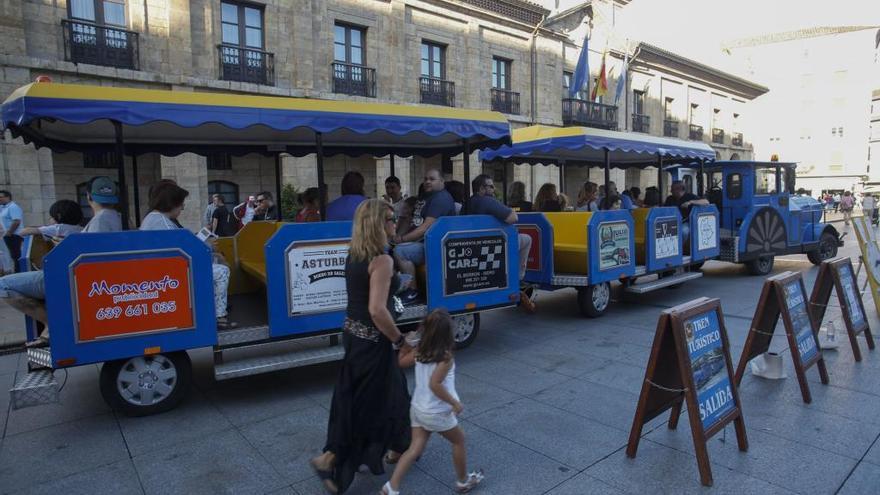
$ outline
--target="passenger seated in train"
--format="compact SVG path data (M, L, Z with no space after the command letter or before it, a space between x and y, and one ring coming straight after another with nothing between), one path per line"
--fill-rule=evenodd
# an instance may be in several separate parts
M622 207L622 200L621 196L615 195L604 198L603 199L599 209L603 210L620 210Z
M581 212L593 212L598 211L598 186L595 182L587 181L583 185L578 194L575 210Z
M558 212L562 210L557 192L556 185L551 183L544 183L541 187L535 197L534 205L539 212Z
M328 221L351 221L354 217L355 211L360 204L367 199L364 193L364 177L358 171L349 171L344 176L341 183L341 196L328 204L326 216Z
M695 195L685 191L684 184L681 180L671 182L671 194L665 201L664 206L671 207L678 207L681 213L682 219L682 238L685 243L689 238L689 225L688 221L691 208L695 205L708 205L709 201L705 199L699 198Z
M520 181L514 181L509 188L508 197L508 205L515 211L524 213L533 211L533 204L525 199L525 184Z
M83 218L79 204L71 200L59 200L50 207L50 217L54 223L40 227L29 227L18 231L23 235L41 235L45 238L62 239L68 235L79 232L88 233L118 231L122 230L121 215L112 207L118 203L118 189L115 182L108 177L100 176L92 179L87 186L87 200L93 211L94 215L84 228L78 227ZM48 319L45 302L45 292L44 273L41 269L7 275L0 278L0 295L9 305L44 325L44 330L36 340L28 343L28 347L41 347L47 345L49 340Z
M622 203L622 209L633 209L633 204L630 198L626 196L621 196L619 193L615 182L609 180L608 186L609 191L607 195L604 186L599 186L599 203L602 204L602 202L606 196L617 196L621 199Z
M414 229L415 227L412 222L413 218L413 213L419 198L413 197L409 197L400 202L400 207L396 209L399 210L397 221L396 234L401 236L405 235Z
M624 191L623 194L624 196L628 196L632 202L635 208L639 208L643 207L643 203L641 197L641 191L639 187L634 186L629 189Z
M456 215L460 214L465 202L465 185L461 181L451 180L445 183L445 188L452 197L454 202Z
M648 208L655 207L660 205L660 200L661 196L658 188L654 186L651 186L645 189L645 195L643 203L643 207Z
M424 265L425 259L424 236L431 225L440 217L456 215L454 200L446 188L441 172L436 169L428 169L424 177L424 194L419 197L413 211L412 220L413 230L403 235L395 235L392 240L394 247L393 253L399 270L407 280L401 282L406 284L407 288L400 295L404 304L413 303L418 297L418 286L416 278L416 265Z
M489 215L504 223L513 224L518 221L518 216L512 209L504 205L494 197L495 187L492 178L485 174L481 174L472 180L472 189L473 195L469 199L464 210L464 214L473 215ZM524 234L518 234L519 272L519 278L521 282L525 274L529 251L532 243L532 238ZM527 312L532 314L535 310L535 305L523 287L521 287L520 296L520 305Z
M184 207L184 203L189 193L171 180L157 185L150 189L149 206L150 210L141 223L140 230L172 230L180 227L177 220ZM227 301L230 270L224 263L221 256L214 256L212 267L215 313L218 329L223 330L237 327L237 323L229 320L227 314ZM216 238L210 237L204 241L214 250L216 244Z
M321 221L320 214L319 188L315 187L310 187L300 194L298 199L302 207L296 215L295 222L301 223L304 222L317 222Z

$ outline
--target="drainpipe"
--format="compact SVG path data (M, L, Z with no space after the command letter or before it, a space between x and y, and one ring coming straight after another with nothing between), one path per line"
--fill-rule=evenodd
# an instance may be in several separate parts
M537 95L537 51L536 42L538 33L546 20L546 16L542 16L541 20L535 27L532 33L530 56L530 105L531 109L530 113L532 126L537 123L536 117L537 107L536 97Z

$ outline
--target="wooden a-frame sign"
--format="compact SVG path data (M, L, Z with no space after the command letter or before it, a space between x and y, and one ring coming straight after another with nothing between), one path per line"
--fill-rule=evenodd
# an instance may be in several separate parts
M635 458L644 424L671 409L668 427L674 430L677 426L683 403L686 402L701 482L706 486L711 486L713 482L707 447L708 438L721 431L729 422L734 422L738 446L741 451L748 451L748 441L739 398L733 375L727 335L719 300L704 297L663 311L660 316L626 451L628 457Z
M861 354L857 339L857 335L864 332L868 347L871 351L876 348L866 315L850 257L841 257L832 260L824 261L821 265L810 299L810 306L814 320L819 324L823 321L832 290L836 290L846 328L852 348L855 361L861 362Z
M804 402L811 403L811 395L806 376L806 370L817 364L822 384L829 384L828 375L817 337L818 325L812 313L808 311L806 293L801 273L788 271L766 279L736 371L736 386L740 385L748 362L768 351L779 317L782 317L792 359Z

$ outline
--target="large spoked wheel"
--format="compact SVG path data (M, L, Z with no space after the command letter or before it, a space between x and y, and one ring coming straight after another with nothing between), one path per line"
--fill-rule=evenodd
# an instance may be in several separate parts
M745 263L748 270L751 275L757 275L761 276L769 274L772 270L774 265L775 257L771 255L766 256L761 256Z
M480 315L477 313L469 313L471 314L457 315L453 317L453 325L455 345L455 349L463 349L471 345L475 340L480 328Z
M605 282L599 284L583 287L578 289L578 303L581 313L586 316L595 318L603 315L609 307L611 297L610 282Z
M837 256L838 246L837 238L831 232L823 232L820 237L818 248L816 250L808 252L807 254L809 261L815 265L819 265L824 261L833 258Z
M129 416L145 416L167 411L178 405L188 392L192 379L191 362L185 351L147 356L140 356L105 363L101 369L100 384L101 393L105 400L112 408Z

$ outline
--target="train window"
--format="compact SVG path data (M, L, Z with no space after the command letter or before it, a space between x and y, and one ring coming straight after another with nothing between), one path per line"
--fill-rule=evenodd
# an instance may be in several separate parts
M723 179L721 170L716 172L706 172L706 186L707 190L711 190L716 189L721 190L723 187Z
M795 194L795 188L796 176L795 169L787 167L782 169L784 174L784 185L785 191L791 194Z
M732 173L727 176L725 189L727 190L727 197L732 200L739 199L742 195L742 178L741 174L737 173Z
M778 192L776 188L776 167L769 168L755 167L755 194L758 195L774 194Z
M686 192L693 194L695 193L694 181L694 177L691 175L684 175L682 178L684 187Z

